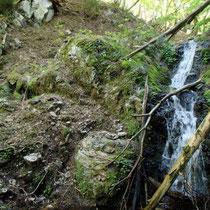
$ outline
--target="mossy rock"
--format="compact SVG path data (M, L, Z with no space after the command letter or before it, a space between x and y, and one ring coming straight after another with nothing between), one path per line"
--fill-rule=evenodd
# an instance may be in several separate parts
M28 97L32 97L44 93L56 93L67 96L71 96L75 94L74 93L71 87L66 79L64 79L61 73L55 70L51 70L47 68L41 70L35 75L23 75L15 71L13 71L9 74L7 78L8 82L9 83L13 90L13 97L20 100L23 96L26 92Z
M123 54L119 47L114 44L112 40L105 38L101 36L91 35L78 34L74 39L70 41L62 47L60 55L65 62L69 64L73 68L70 68L70 72L74 75L75 79L80 82L81 85L87 88L96 87L110 79L113 69L113 62L117 61Z
M84 196L89 200L92 205L105 205L108 200L115 195L124 186L119 186L113 190L111 194L110 193L113 186L120 180L126 177L131 169L135 159L134 148L130 147L126 150L124 154L120 157L110 166L106 166L109 162L117 157L129 140L124 139L120 139L116 134L112 134L105 131L99 131L101 132L92 133L83 140L80 148L77 153L76 158L76 164L77 168L76 175L78 186L83 196Z
M8 73L7 80L8 82L11 87L12 91L13 89L13 94L14 98L19 99L23 98L22 97L22 93L23 94L25 93L25 89L27 81L27 77L24 76L15 71L12 71L9 75Z
M27 82L26 86L28 89L30 96L34 96L39 95L43 93L57 93L63 95L70 96L74 93L73 92L69 84L65 81L63 77L59 76L62 74L60 74L54 70L46 70L42 72L41 73L40 75L36 76L29 81Z

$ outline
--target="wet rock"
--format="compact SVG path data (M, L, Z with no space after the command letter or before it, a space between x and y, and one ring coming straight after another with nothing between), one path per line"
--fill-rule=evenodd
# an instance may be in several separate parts
M30 155L24 156L24 160L27 162L32 163L37 162L40 158L41 160L41 156L42 157L40 153L31 153Z

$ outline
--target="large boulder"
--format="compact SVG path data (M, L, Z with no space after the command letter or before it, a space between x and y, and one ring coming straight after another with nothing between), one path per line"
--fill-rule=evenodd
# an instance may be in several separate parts
M107 166L110 161L115 159L126 145L129 141L123 137L123 132L121 132L117 135L104 131L98 131L100 132L91 133L85 138L83 139L80 147L77 153L76 158L76 163L77 167L76 176L78 182L78 186L82 194L86 196L90 200L92 205L104 205L106 202L110 194L109 193L112 187L120 180L127 176L132 167L134 158L134 151L131 147L126 150L122 156L117 159L114 163L109 166ZM111 195L111 196L115 195L119 188L120 187L116 187Z
M54 11L52 2L48 0L33 0L32 3L26 0L22 1L21 1L19 5L19 9L24 13L27 18L31 18L34 17L35 21L38 22L47 22L51 21L54 16Z

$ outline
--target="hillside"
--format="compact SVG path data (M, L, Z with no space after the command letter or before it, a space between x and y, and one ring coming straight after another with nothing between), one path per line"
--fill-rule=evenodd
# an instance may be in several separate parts
M134 164L139 152L139 144L138 139L131 143L122 156L113 164L109 165L110 161L115 159L123 149L133 135L141 128L142 120L131 116L135 114L142 114L142 105L144 97L145 81L148 75L150 93L147 110L152 108L166 93L170 91L169 85L173 67L175 67L181 58L183 41L177 36L178 42L167 42L164 38L128 60L120 60L139 46L143 44L160 33L157 28L148 24L113 4L100 3L95 7L89 6L82 1L64 1L55 7L49 6L46 18L50 14L49 10L54 10L55 14L49 22L45 19L37 21L35 14L29 18L21 7L13 8L12 13L7 13L0 16L0 35L1 41L0 52L0 209L80 209L80 207L104 207L114 210L120 201L125 189L124 183L110 193L111 189L117 182L126 177ZM154 169L153 178L162 179L156 168L155 158L160 158L160 152L154 150L163 146L164 138L167 134L163 117L157 114L152 121L148 131L145 153L145 157L149 159L145 164L148 174ZM197 64L199 71L193 76L198 77L203 76L207 83L200 87L200 94L202 98L202 103L198 103L197 110L202 109L199 121L203 118L209 104L209 55L209 42L201 41ZM156 138L161 142L157 147L155 143ZM25 19L17 24L21 16ZM154 190L149 190L150 195Z

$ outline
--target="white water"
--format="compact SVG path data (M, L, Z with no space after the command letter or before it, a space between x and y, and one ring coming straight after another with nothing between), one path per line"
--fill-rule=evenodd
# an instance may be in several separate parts
M194 106L197 99L197 95L195 91L190 91L182 95L182 97L174 96L169 100L167 102L167 112L169 113L170 117L166 119L167 123L168 138L164 150L162 157L162 167L169 170L178 158L187 144L189 138L193 135L196 130L196 121L197 119L194 113ZM201 148L196 151L191 159L188 163L183 175L179 176L174 183L172 187L173 190L181 192L187 195L195 196L197 192L198 193L207 194L207 185L205 176L204 163L202 155ZM179 88L183 86L192 68L194 58L196 49L196 44L193 40L184 46L184 53L181 61L177 69L176 73L172 79L171 87L175 88Z

